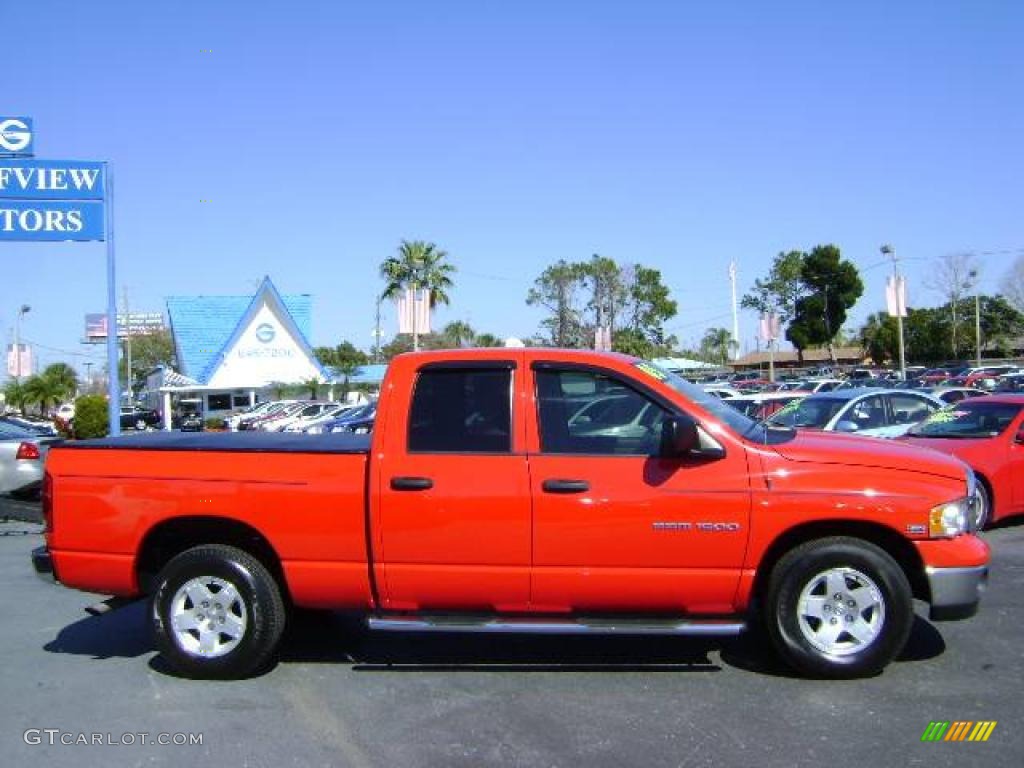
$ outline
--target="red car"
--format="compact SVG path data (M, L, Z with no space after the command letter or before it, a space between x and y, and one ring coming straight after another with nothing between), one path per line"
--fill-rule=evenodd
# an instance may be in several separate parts
M1010 516L1024 513L1024 394L996 394L965 400L935 413L911 430L901 439L916 446L929 447L958 457L972 468L978 478L981 503L976 507L977 529L982 529L986 525Z

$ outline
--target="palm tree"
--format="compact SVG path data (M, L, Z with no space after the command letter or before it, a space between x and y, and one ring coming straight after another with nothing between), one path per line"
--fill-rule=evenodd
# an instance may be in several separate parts
M77 375L73 368L65 362L51 364L43 372L43 376L53 382L62 391L61 399L68 399L74 396L78 392L79 383Z
M454 284L450 276L455 272L455 267L446 261L448 254L433 243L403 240L398 250L398 255L386 259L380 266L380 273L386 284L382 298L396 298L410 288L415 292L425 288L429 293L429 305L432 310L438 303L448 305L450 301L448 291ZM413 350L419 350L419 331L413 323Z
M4 396L7 404L14 407L19 411L24 413L26 403L28 399L25 391L24 384L11 378L4 387ZM4 410L0 408L0 414Z
M476 335L473 329L468 323L461 321L454 321L447 324L443 329L442 334L450 345L454 347L459 348L466 346L474 346L474 342Z
M58 380L48 377L44 373L30 377L23 385L25 401L39 404L39 415L45 415L48 405L58 403L64 398L65 392L63 384Z
M724 365L727 362L730 350L736 345L729 330L717 327L708 329L705 333L701 341L701 349L704 354L709 357L716 352L719 361Z
M479 347L499 347L503 346L503 341L491 333L483 333L475 336L474 342L474 346Z

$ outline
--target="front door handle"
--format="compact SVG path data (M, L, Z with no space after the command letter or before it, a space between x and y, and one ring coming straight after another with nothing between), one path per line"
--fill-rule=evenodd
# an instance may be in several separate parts
M542 490L547 493L558 494L573 494L587 492L590 487L588 482L584 480L558 479L549 479L542 482Z
M392 490L399 491L419 491L428 490L433 487L433 483L432 479L425 477L392 477L390 481L390 486Z

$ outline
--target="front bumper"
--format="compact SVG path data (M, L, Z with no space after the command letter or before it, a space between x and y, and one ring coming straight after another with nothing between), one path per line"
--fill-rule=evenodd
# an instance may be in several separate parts
M956 620L972 617L977 611L981 595L987 585L988 577L988 565L966 567L926 567L925 572L929 583L931 598L929 618L934 621Z
M52 556L46 546L41 546L33 550L31 555L33 566L38 576L45 581L49 583L56 583L57 579Z

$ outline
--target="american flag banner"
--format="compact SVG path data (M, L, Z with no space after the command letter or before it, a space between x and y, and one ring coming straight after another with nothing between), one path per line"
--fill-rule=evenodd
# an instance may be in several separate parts
M907 317L907 309L906 282L903 276L896 277L891 275L887 280L886 287L886 301L888 314L893 317Z
M399 322L398 334L425 334L430 333L430 291L423 289L415 290L409 287L397 300L397 315Z

